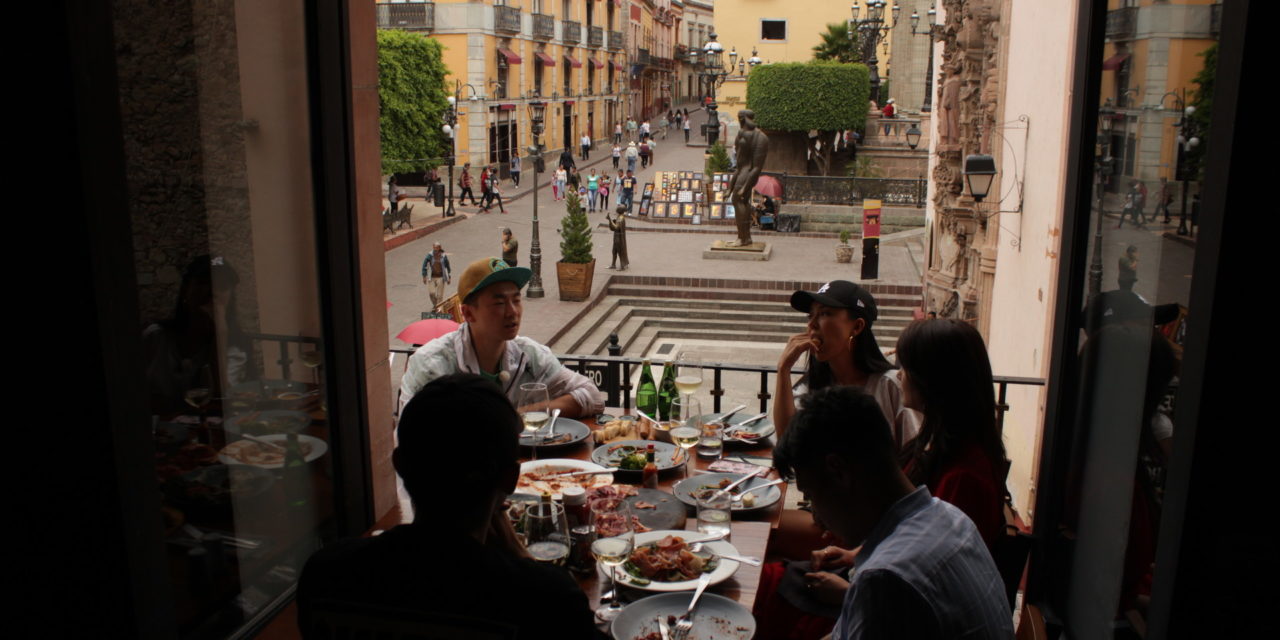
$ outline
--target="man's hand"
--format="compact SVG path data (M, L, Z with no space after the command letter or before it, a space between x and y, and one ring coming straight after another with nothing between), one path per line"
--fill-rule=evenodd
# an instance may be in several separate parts
M811 561L811 566L814 571L821 571L845 567L853 565L853 552L836 546L829 546L812 552Z
M843 603L844 597L850 586L849 582L832 573L823 571L806 573L805 578L809 593L817 600L824 603L838 606Z

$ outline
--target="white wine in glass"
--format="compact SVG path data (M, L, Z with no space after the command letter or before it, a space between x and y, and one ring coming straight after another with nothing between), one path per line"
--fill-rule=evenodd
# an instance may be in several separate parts
M527 411L522 416L522 420L525 430L531 432L539 429L546 425L550 418L549 413L545 411Z
M682 426L671 429L670 433L672 440L679 446L685 449L689 449L696 446L701 436L700 430L692 427Z
M675 361L677 368L677 375L674 382L678 390L687 399L700 388L703 378L703 369L701 357L696 351L682 350L677 355Z
M533 435L537 430L546 425L550 418L549 399L547 384L534 382L521 384L517 407L520 412L526 435ZM532 451L531 459L536 459L538 449L534 445L535 440L531 439L527 442Z
M201 409L208 404L211 398L211 392L209 388L200 387L187 390L184 395L185 402L197 410Z

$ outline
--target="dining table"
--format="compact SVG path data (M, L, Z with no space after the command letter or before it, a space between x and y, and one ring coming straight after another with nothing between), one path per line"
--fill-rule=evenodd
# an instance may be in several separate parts
M780 522L786 497L787 483L777 485L782 494L775 503L764 508L734 513L728 540L741 555L764 559L770 535ZM719 594L740 604L749 611L753 609L763 568L742 563L729 579L708 588L708 592ZM591 428L591 435L579 442L556 447L537 447L537 459L570 459L590 462L592 453L597 446L596 437L604 425L593 416L576 419ZM685 471L682 466L662 471L658 479L658 490L668 493L689 473L695 475L708 471L717 458L697 456L693 448L688 452L693 458L692 471ZM603 577L602 570L598 565L594 571L573 574L594 608L607 605L602 596L613 586L613 581ZM749 443L727 443L721 457L732 461L744 455L751 459L771 459L774 445L774 435ZM626 586L619 593L623 604L654 594ZM640 473L615 474L614 484L639 484ZM697 531L697 522L693 507L687 507L686 531ZM769 467L758 476L766 480L779 479L776 469ZM532 460L532 448L521 447L521 463ZM618 409L606 409L606 414L616 418L626 414Z

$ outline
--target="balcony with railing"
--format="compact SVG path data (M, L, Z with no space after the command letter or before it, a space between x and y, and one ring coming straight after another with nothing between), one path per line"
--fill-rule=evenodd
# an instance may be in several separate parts
M604 42L604 30L600 27L592 26L588 28L588 47L598 48L603 46Z
M637 56L636 63L643 66L648 66L652 64L652 59L649 49L637 49Z
M537 39L550 39L554 38L555 30L555 20L553 16L536 13L532 14L533 22L533 37Z
M376 19L377 27L381 29L397 29L413 31L429 31L434 29L435 4L430 2L419 3L376 3Z
M564 43L569 44L576 44L581 42L582 34L582 26L579 22L567 20L561 20L562 32L561 38Z
M1121 40L1132 39L1135 32L1139 7L1127 7L1113 10L1107 12L1105 28L1105 37L1109 40Z
M624 41L623 32L619 31L608 31L608 48L611 50L622 50L624 46Z
M494 6L495 18L495 30L503 32L514 33L519 33L521 30L521 12L518 7L502 6Z

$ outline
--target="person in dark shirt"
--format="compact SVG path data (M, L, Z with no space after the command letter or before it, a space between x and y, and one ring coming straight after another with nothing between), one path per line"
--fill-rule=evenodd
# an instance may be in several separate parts
M585 595L563 568L536 564L519 544L501 508L505 496L514 490L519 473L518 438L523 426L513 406L494 383L474 374L453 374L428 383L403 409L398 428L398 445L391 458L414 504L417 516L413 524L402 524L376 537L348 540L327 546L309 559L300 577L297 595L299 626L304 637L319 637L326 611L355 609L370 618L390 615L404 627L404 620L425 620L421 630L441 634L441 627L459 634L477 630L497 631L504 638L600 638Z

